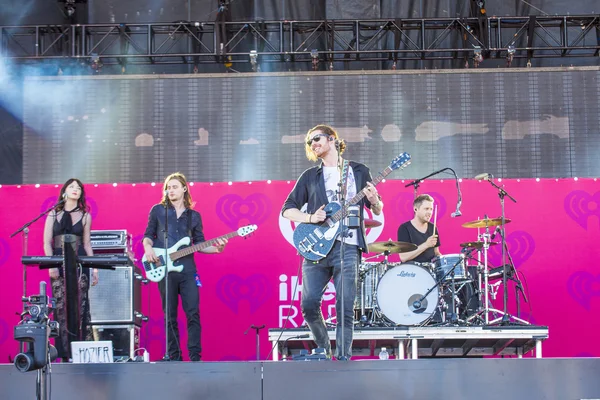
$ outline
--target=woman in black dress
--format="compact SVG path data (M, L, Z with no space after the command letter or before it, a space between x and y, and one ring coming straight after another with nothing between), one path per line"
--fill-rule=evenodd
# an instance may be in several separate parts
M50 212L46 220L44 231L44 255L62 255L62 241L63 235L74 235L76 239L76 255L93 256L90 237L92 219L86 203L84 186L80 180L71 177L62 187L59 196L59 204L56 209ZM59 356L66 362L71 356L70 342L77 339L69 340L66 318L66 310L65 303L67 299L65 291L65 283L63 273L63 268L50 268L49 272L53 296L56 301L54 315L54 319L60 323L59 332L60 334L55 343ZM79 291L79 326L82 338L86 340L93 340L88 294L90 283L90 268L77 268ZM91 286L98 284L98 269L93 269L91 275Z

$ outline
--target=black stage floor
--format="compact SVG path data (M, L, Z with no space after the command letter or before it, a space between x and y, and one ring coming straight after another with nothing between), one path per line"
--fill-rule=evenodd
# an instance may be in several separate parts
M475 399L497 400L518 399L600 399L600 359L592 358L564 359L537 359L531 358L513 359L434 358L413 360L372 360L341 362L336 361L224 362L184 363L128 363L85 365L81 364L57 364L52 367L51 398L63 400L81 399L98 400L135 399L154 400L197 399L315 400L320 399L432 399L454 400ZM0 398L6 400L35 399L36 372L20 373L11 365L0 365Z

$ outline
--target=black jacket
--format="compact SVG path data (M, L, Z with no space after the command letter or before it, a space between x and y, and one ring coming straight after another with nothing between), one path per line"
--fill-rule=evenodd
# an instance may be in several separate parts
M315 212L323 205L328 204L322 167L322 162L320 165L308 169L303 172L297 181L294 187L288 196L282 208L282 215L285 210L295 208L300 210L304 204L308 203L306 212L311 214ZM349 161L351 167L352 167L357 187L357 193L366 187L367 182L371 182L372 179L369 168L363 164L352 161ZM371 203L364 196L357 204L360 210L361 223L360 234L358 238L359 248L365 253L367 249L366 236L363 220L364 218L364 207L371 208Z

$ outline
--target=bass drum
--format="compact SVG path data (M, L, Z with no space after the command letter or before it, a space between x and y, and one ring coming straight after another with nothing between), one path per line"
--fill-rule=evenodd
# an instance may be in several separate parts
M430 319L435 312L439 301L439 288L434 286L436 282L430 270L426 267L410 263L402 263L388 270L380 280L377 289L377 303L382 314L389 320L399 325L420 325ZM434 289L418 305L418 301L432 288Z

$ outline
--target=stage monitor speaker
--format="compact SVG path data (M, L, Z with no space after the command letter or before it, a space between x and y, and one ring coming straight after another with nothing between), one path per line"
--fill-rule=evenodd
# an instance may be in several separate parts
M91 325L98 325L116 324L125 325L141 325L141 284L142 276L139 268L130 266L116 266L114 270L106 269L99 269L99 283L95 286L90 286L89 295L91 318Z

